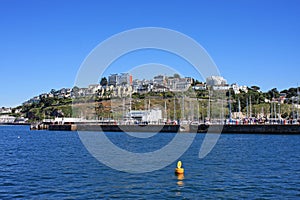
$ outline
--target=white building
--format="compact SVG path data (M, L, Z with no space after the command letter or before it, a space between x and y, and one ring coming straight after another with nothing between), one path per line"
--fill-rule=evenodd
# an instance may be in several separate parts
M117 85L127 86L132 85L132 76L128 73L121 73L118 78L118 82Z
M79 88L78 93L79 96L87 96L88 94L88 88Z
M118 77L119 79L118 74L110 74L112 75L108 76L108 85L111 85L116 86L118 82Z
M117 86L113 88L112 88L111 92L112 90L112 97L125 97L131 95L129 94L133 92L132 86Z
M227 83L227 82L223 77L219 76L209 76L211 77L207 77L206 80L206 84L209 86L213 86L226 85Z
M99 84L92 84L88 86L88 92L91 94L95 94L103 87Z
M230 86L228 85L216 85L212 86L212 89L215 90L229 90L230 88Z
M235 83L231 85L231 87L233 90L235 94L239 94L241 90L242 91L246 93L248 92L248 87L246 86L239 86L239 85Z
M168 77L167 86L170 90L171 91L186 91L191 85L193 81L191 77L180 78Z
M206 84L202 83L198 84L197 84L194 86L193 87L194 90L206 90L207 89Z
M132 75L131 75L128 73L121 73L120 75L116 74L112 74L109 76L108 77L108 85L119 86L117 85L128 86L132 84Z
M7 114L12 113L12 109L11 108L7 108L3 107L1 108L0 109L0 113L3 114Z
M3 116L0 116L0 123L13 123L14 122L16 118L12 116L5 115L1 115Z
M133 119L138 122L146 122L151 124L155 124L159 123L163 120L162 115L162 110L153 108L155 109L145 110L133 110L127 113L126 117L130 119Z
M188 77L184 77L186 78L179 78L177 82L175 83L176 85L175 90L178 91L184 91L188 90L191 85L193 81L192 82L192 78Z
M161 85L165 85L166 83L166 77L162 75L157 75L159 76L155 76L153 79L153 84Z

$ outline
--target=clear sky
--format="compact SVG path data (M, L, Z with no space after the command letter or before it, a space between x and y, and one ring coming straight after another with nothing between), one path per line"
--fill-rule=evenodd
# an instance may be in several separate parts
M179 1L175 0L153 0L149 1L133 0L126 1L106 0L93 1L65 0L25 0L0 0L0 66L1 72L0 85L0 106L16 106L34 96L44 92L48 92L53 88L72 87L78 70L81 64L90 51L102 41L115 34L129 29L143 27L162 27L172 29L183 33L191 37L204 47L217 65L221 74L230 83L237 83L241 85L259 85L264 92L276 86L280 90L285 88L294 87L300 84L299 76L300 68L300 1L296 0L194 0ZM160 61L160 60L144 60L148 62ZM185 75L189 75L189 71L185 71Z

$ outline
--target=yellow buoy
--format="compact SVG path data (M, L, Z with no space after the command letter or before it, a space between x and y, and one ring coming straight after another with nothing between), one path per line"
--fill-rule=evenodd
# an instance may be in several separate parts
M177 168L175 169L175 173L178 174L183 174L184 172L184 168L180 168L182 167L182 163L183 162L179 161L177 163Z

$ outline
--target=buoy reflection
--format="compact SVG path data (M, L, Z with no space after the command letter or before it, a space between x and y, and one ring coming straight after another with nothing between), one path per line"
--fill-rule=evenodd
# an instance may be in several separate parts
M177 181L178 179L177 184L179 186L183 186L184 184L183 179L184 181L184 175L182 174L177 174Z

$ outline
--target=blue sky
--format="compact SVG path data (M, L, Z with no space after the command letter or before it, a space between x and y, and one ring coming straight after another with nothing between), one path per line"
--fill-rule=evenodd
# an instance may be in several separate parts
M299 83L300 49L300 1L294 0L235 0L180 1L174 0L128 1L104 0L100 1L58 0L33 1L9 0L0 0L0 67L1 71L0 88L0 106L16 106L34 96L44 92L48 92L53 88L72 87L79 67L91 50L104 40L115 34L129 29L143 27L162 27L176 30L193 38L206 49L218 67L222 76L226 78L229 83L237 83L241 85L258 85L265 91L275 87L279 89L294 87ZM137 54L135 58L145 62L158 62L163 56L147 59L153 54L145 51L143 55ZM130 64L120 62L120 66ZM185 75L189 75L189 70L185 70ZM170 65L176 61L170 61Z

